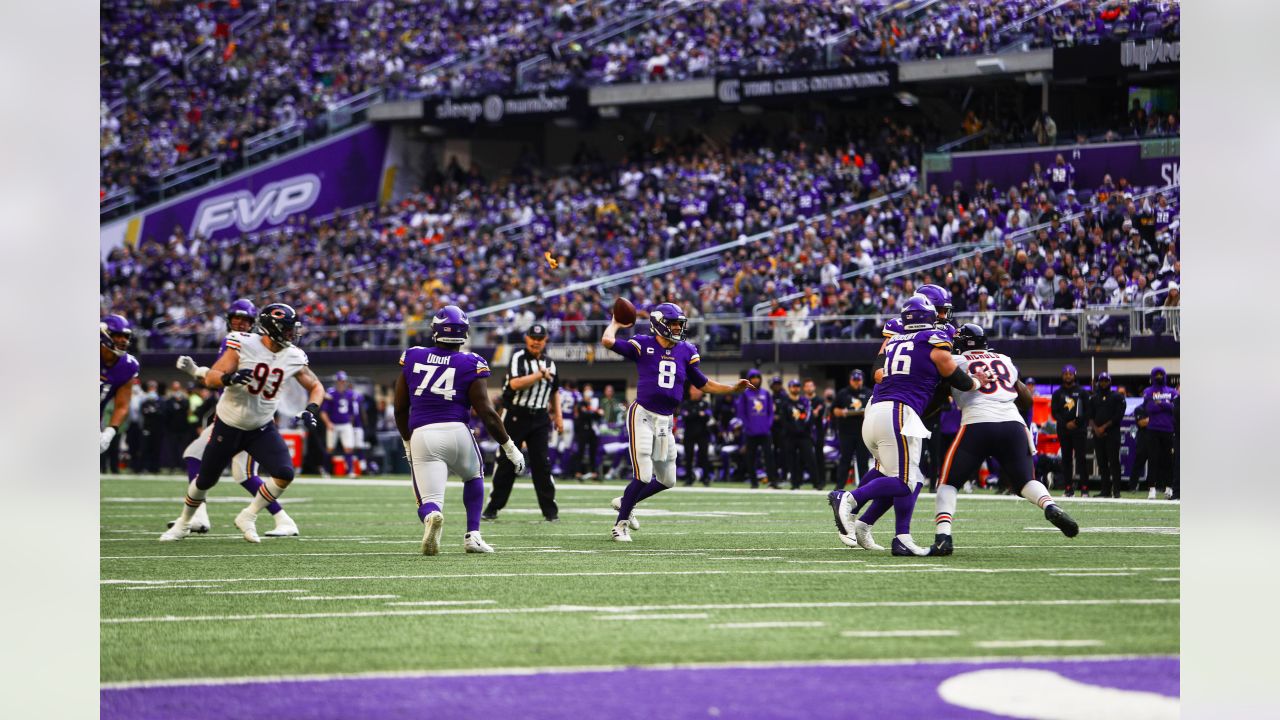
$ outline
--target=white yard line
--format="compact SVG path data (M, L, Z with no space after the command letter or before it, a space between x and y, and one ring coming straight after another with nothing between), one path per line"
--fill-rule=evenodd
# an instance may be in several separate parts
M1124 572L1062 572L1058 573L1051 573L1050 576L1061 577L1115 577L1130 576L1134 573Z
M182 687L271 684L283 682L306 682L361 679L388 679L407 678L524 676L550 674L599 673L639 670L686 670L869 667L899 667L961 664L1067 662L1100 662L1157 659L1179 660L1179 656L1159 655L1143 655L1097 654L1081 655L977 656L929 658L901 658L870 660L857 659L813 661L769 660L690 663L660 663L641 665L606 665L542 667L491 667L462 669L385 671L277 676L260 675L236 677L188 678L110 682L100 684L101 689L109 691L156 687Z
M867 639L884 638L943 637L958 636L959 632L955 630L901 630L867 631L850 630L841 632L842 637Z
M658 620L695 619L707 619L708 613L672 613L670 614L641 614L619 615L609 615L596 617L595 620L614 621Z
M498 615L596 613L632 613L640 611L672 611L855 608L893 607L900 608L1062 606L1124 606L1175 605L1181 602L1177 599L1138 598L1133 599L987 600L890 601L705 604L688 604L621 606L592 606L560 605L514 608L454 608L308 613L278 613L226 615L182 616L166 615L105 618L99 620L103 625L164 622L220 622L277 620L345 619L409 616L452 615Z
M377 600L394 599L401 596L393 594L373 594L371 595L345 595L323 596L306 596L291 598L296 601L332 601L355 600Z
M496 601L491 599L485 599L483 600L438 600L416 601L403 601L391 602L385 603L389 606L450 606L473 605L487 605L496 604Z
M221 586L209 584L176 584L172 585L154 585L127 587L121 589L134 591L141 590L165 590L188 589L215 588Z
M762 629L785 628L817 628L826 626L826 622L816 621L780 621L776 622L743 622L712 624L707 627L717 629Z
M211 595L249 595L291 593L307 593L311 591L303 589L263 589L261 590L242 590L220 591L212 591L205 593Z
M1104 645L1103 641L1097 640L1066 640L1044 639L1034 639L1030 640L1006 640L976 641L972 644L983 649L1011 649L1034 648L1064 648L1095 647Z

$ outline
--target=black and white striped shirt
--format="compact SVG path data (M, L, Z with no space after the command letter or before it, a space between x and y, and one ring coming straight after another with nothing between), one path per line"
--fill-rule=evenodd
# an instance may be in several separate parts
M555 363L543 353L541 357L535 358L525 349L521 348L512 354L503 388L503 398L507 407L521 408L531 410L547 410L553 393L559 389L558 376ZM516 391L510 387L512 378L521 377L537 372L543 368L549 369L553 378L549 380L543 379L522 390Z

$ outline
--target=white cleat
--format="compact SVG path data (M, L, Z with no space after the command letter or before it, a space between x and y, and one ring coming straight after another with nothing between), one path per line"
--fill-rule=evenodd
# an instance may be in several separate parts
M627 519L627 523L630 530L638 530L640 525L634 514L634 507L632 512ZM610 506L616 511L620 511L623 498L621 496L613 499Z
M892 545L892 555L897 556L925 556L929 555L929 550L916 545L910 535L899 535L894 538Z
M1164 495L1166 500L1172 500L1174 496L1173 491L1171 487L1166 487L1164 490Z
M422 555L433 556L439 554L441 537L443 528L443 514L438 511L432 511L423 519L424 531L421 546Z
M208 515L207 502L202 502L193 515L188 527L192 533L205 534L211 529L211 523Z
M486 543L482 538L479 531L469 532L464 535L464 549L466 553L495 553L494 548Z
M1154 486L1149 489L1149 493L1147 497L1148 500L1156 500L1156 490Z
M234 524L243 534L244 539L248 542L256 544L261 542L256 530L256 514L252 512L248 507L237 514Z
M170 542L179 541L190 535L190 529L188 524L184 523L180 516L171 526L170 528L159 537L159 542Z
M628 531L628 525L627 521L620 521L612 527L612 537L615 542L633 542Z
M856 545L862 549L882 551L884 547L876 543L872 537L871 530L872 526L860 520L856 520L853 524L854 536Z
M300 534L296 524L292 519L285 511L282 510L274 516L275 526L272 530L265 533L265 537L292 537Z

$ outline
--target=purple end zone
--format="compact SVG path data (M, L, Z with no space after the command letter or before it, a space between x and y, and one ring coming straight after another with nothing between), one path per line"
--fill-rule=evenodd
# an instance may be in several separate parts
M912 664L795 666L771 668L638 669L509 675L386 677L106 689L101 692L101 718L139 720L288 718L292 720L340 720L412 718L520 718L524 720L578 720L584 718L691 720L718 717L756 720L865 717L970 719L1002 717L950 705L936 691L941 682L960 673L999 668L1029 668L1053 671L1078 682L1110 688L1145 691L1172 697L1179 697L1179 660L1166 658L1024 662L945 662Z

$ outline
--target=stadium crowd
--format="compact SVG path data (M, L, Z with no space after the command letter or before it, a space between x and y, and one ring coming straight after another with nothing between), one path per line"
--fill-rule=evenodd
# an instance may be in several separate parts
M1177 36L1179 3L1026 0L995 3L938 2L918 3L849 2L804 5L778 0L648 3L637 0L588 0L550 4L513 0L478 3L343 3L314 0L168 2L157 0L113 0L102 7L100 146L102 197L134 196L153 199L166 172L192 161L213 157L232 170L244 163L247 139L285 126L304 127L307 138L325 133L325 114L344 101L371 89L383 89L391 96L462 95L511 89L520 62L545 55L527 77L528 87L680 79L716 73L778 72L827 65L827 43L839 37L839 62L852 65L994 51L1016 42L1031 46L1093 43L1105 38ZM616 36L617 18L653 16Z

